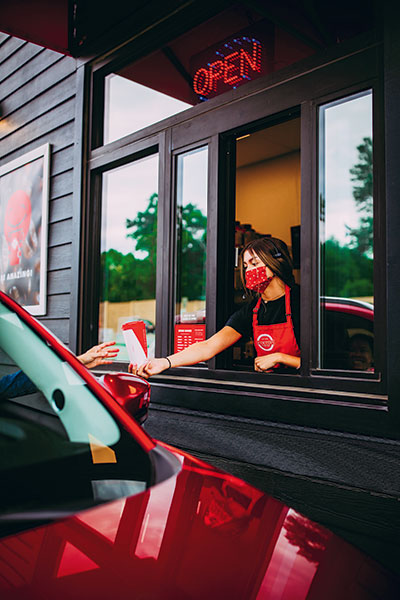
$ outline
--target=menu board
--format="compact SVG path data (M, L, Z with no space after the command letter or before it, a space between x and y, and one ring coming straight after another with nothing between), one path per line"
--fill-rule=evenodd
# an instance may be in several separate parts
M178 352L197 342L204 341L205 339L205 324L175 324L175 332L174 353Z

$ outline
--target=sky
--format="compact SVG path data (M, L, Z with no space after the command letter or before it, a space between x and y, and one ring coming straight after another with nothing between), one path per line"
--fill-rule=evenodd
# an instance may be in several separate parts
M137 258L145 258L145 253L134 251L134 241L126 236L125 218L133 219L139 211L145 210L151 195L158 192L158 154L105 173L103 177L103 216L102 251L113 247L123 253L133 252ZM105 106L105 142L107 143L182 111L192 106L119 76L112 75L107 78ZM206 187L207 181L204 175L204 163L207 159L207 152L192 152L184 159L183 180L184 203L193 203L205 212Z
M102 243L102 251L113 248L125 254L132 251L137 259L142 259L146 257L146 253L135 251L135 241L126 237L126 219L134 219L138 212L146 209L151 195L158 192L158 153L152 156L108 172L103 175ZM185 154L179 164L179 169L182 169L182 200L184 204L192 203L207 215L207 165L208 153L204 148L189 152Z
M126 237L126 219L134 219L139 211L144 211L148 205L148 200L153 193L158 193L158 153L103 174L102 238L102 251L113 248L125 254L133 252L138 259L145 258L146 254L140 251L134 252L135 248L134 240Z
M178 200L180 204L186 205L191 203L198 207L205 216L207 213L207 192L208 152L204 146L191 152L185 153L178 162L178 175L181 170L181 186L178 186Z
M120 76L112 74L106 78L105 95L105 143L108 143L180 112L193 106Z
M325 190L326 204L326 220L325 227L326 239L333 236L344 245L348 242L345 225L352 227L358 226L360 214L356 209L353 193L354 182L351 181L350 168L359 162L357 147L362 141L364 137L372 137L372 95L368 94L325 109L326 126L325 149L325 170L326 186Z
M358 225L360 215L357 211L352 191L354 186L349 171L358 161L357 147L366 136L372 137L372 97L369 93L338 104L325 105L325 188L326 208L325 239L333 236L344 245L348 242L345 226L354 227ZM158 173L157 154L104 174L103 223L107 223L106 240L103 233L103 250L112 247L124 253L134 251L134 241L125 237L125 218L133 219L139 211L145 210L151 194L158 191ZM111 141L188 108L187 104L118 76L109 76L106 106L113 106L112 111L106 110L107 141ZM204 202L206 181L204 167L205 151L187 156L184 162L184 203L192 202L205 212ZM137 258L144 258L143 254L135 253Z

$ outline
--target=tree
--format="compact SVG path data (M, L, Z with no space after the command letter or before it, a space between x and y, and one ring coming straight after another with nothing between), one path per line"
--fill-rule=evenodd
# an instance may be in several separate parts
M285 522L284 526L286 530L286 537L291 544L298 547L298 553L309 561L318 564L320 563L330 538L332 534L321 526L310 521L301 515L296 513L288 516Z
M207 220L206 216L193 204L189 203L183 207L179 205L177 210L178 236L178 287L181 297L186 297L190 300L201 299L205 297L205 285L206 271L205 267L206 255L206 242Z
M323 294L327 296L354 297L373 296L373 164L372 141L371 137L364 137L361 144L357 146L358 154L358 162L350 169L351 179L357 184L353 186L353 197L356 205L357 211L361 213L358 227L352 228L346 226L350 243L343 247L334 237L326 241L322 249L324 270Z
M127 237L134 239L133 253L123 254L114 249L102 253L103 290L102 299L114 302L155 298L155 275L156 271L158 195L154 193L150 197L145 211L139 211L134 219L126 219ZM186 297L190 300L204 298L205 286L206 234L207 218L194 204L187 204L183 208L178 206L177 211L178 255L179 297ZM143 258L134 257L137 250L148 254Z
M352 181L359 183L353 187L353 196L358 210L361 214L359 227L354 228L347 227L351 242L352 247L357 248L360 253L372 256L373 250L373 154L372 141L371 137L364 137L362 142L357 148L359 155L359 162L350 169L350 173L352 176Z
M135 300L147 299L155 297L155 278L148 261L136 259L132 253L123 254L114 249L110 249L106 252L102 252L101 263L103 276L102 295L102 301L119 302Z
M183 206L177 206L178 286L180 297L186 297L190 300L197 299L204 296L205 284L205 256L207 219L200 209L190 203ZM148 253L148 261L155 273L156 257L157 225L157 215L158 197L155 192L150 198L145 211L139 212L134 220L126 219L126 229L133 229L127 236L133 238L136 243L135 250L141 250Z
M323 295L328 296L352 297L373 296L373 261L364 254L360 253L357 248L350 248L345 246L341 246L339 242L333 238L325 242L323 249L324 281L323 286Z
M145 211L139 211L133 220L126 219L126 228L134 230L126 234L128 238L132 238L135 242L135 250L147 252L148 254L148 260L155 271L156 264L157 232L158 193L153 193L150 197Z

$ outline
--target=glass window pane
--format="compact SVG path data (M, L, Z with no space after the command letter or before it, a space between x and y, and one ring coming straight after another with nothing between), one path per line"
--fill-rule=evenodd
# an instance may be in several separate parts
M105 100L104 143L108 143L139 130L189 108L262 77L267 77L315 53L320 41L319 32L310 30L310 22L291 14L297 34L279 26L275 18L268 18L262 2L249 8L248 2L237 2L160 47L156 47L151 53L117 70L105 78ZM364 4L362 14L349 20L345 12L337 13L329 27L332 40L343 41L373 27L374 16L369 7Z
M321 368L370 371L374 370L373 348L374 344L373 321L374 288L373 281L373 181L372 92L368 91L321 106L319 115L320 127L319 189L320 205L319 235L320 239L320 339L319 364Z
M175 352L182 350L191 344L205 339L206 297L206 249L207 213L208 147L203 147L178 156L177 163L177 217L176 221L177 233L177 269L175 327Z
M158 155L154 155L103 174L101 254L102 288L101 286L99 337L100 341L116 340L117 344L120 349L118 360L129 360L124 342L121 327L126 322L140 320L145 322L149 357L154 356L156 302L155 298L156 282L157 211L158 203Z
M115 74L111 74L105 78L105 105L104 128L104 143L109 143L122 137L180 112L188 108L192 105L161 92L132 81L127 77Z
M208 100L249 83L261 77L266 77L315 53L317 47L309 33L309 24L296 21L296 28L303 36L293 35L265 15L265 9L249 8L248 3L240 2L229 7L145 56L116 70L105 78L104 91L104 143L111 142ZM368 28L367 9L363 15L365 22L358 19L356 24L343 30L344 20L339 18L332 27L332 39L342 40Z

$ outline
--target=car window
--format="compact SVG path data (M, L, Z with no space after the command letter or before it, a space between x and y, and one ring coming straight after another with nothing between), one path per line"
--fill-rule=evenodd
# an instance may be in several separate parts
M44 394L50 405L58 415L68 433L70 440L77 442L87 442L88 436L88 431L107 445L115 443L119 436L119 430L113 418L86 387L84 382L68 363L61 360L15 313L11 313L6 307L0 307L0 319L1 327L0 340L3 351L19 366L39 390Z
M65 511L93 505L100 502L142 491L150 484L151 465L147 454L119 425L71 366L60 358L45 341L29 328L19 316L0 304L0 474L2 478L2 492L0 496L0 530L20 520L20 512L50 510Z

